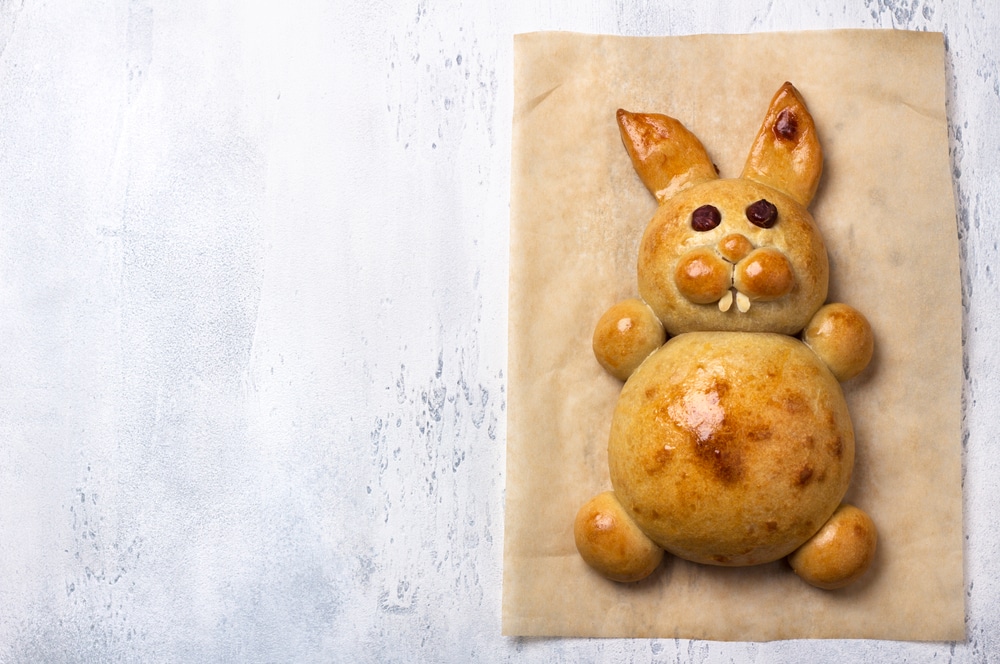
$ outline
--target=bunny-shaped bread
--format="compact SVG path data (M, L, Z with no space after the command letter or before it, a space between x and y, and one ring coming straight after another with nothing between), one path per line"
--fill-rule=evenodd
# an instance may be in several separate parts
M844 304L826 304L829 264L823 240L807 208L817 189L823 158L812 118L796 88L786 82L774 96L739 179L721 179L700 141L672 117L617 111L620 134L638 175L660 204L641 240L637 267L639 298L613 305L599 320L593 338L594 353L604 369L625 382L612 421L608 451L612 491L598 495L582 507L575 520L575 541L584 560L606 578L631 582L651 574L666 552L700 563L733 566L760 564L786 557L803 580L822 588L839 588L859 578L873 561L877 537L873 522L861 509L841 503L849 484L854 460L854 431L839 383L861 373L873 354L872 330L863 315Z

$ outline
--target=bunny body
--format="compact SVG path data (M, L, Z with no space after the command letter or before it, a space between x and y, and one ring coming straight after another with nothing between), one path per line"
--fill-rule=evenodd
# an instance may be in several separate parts
M841 503L849 484L854 461L854 431L839 383L862 371L872 355L872 331L862 314L843 304L825 304L829 267L822 237L808 209L822 170L822 155L811 116L797 91L787 83L776 93L739 179L720 179L701 143L678 122L665 116L617 112L622 138L639 176L661 204L641 240L637 266L639 298L618 303L601 318L594 333L594 355L609 372L626 381L612 420L608 451L612 490L589 501L576 516L575 538L582 557L604 576L625 582L643 578L657 568L664 551L698 563L738 566L770 562L786 556L805 581L824 588L840 587L859 578L872 562L877 537L874 525L863 511Z

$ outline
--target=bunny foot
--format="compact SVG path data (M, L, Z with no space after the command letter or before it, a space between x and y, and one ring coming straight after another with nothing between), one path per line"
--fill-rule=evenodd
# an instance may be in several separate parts
M814 536L789 556L788 560L796 574L811 585L824 589L834 589L844 587L861 577L870 566L874 558L877 544L877 531L870 517L859 508L843 503L828 521Z
M574 527L576 545L583 559L600 574L609 579L622 582L638 581L652 573L661 562L664 551L644 534L625 511L613 492L605 492L588 501L578 512Z

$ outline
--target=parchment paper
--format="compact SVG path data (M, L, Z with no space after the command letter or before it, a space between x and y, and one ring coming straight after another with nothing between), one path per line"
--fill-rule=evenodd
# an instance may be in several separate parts
M821 32L666 38L628 38L560 33L524 34L515 38L515 99L513 141L507 481L502 629L506 635L676 637L754 641L793 638L876 638L906 640L961 640L964 634L960 436L962 348L958 249L945 117L943 40L940 34L880 31ZM601 579L582 562L573 544L572 522L581 504L609 487L606 450L610 419L621 385L601 370L590 351L593 327L608 305L637 294L635 271L638 240L656 205L634 172L620 140L614 115L617 108L665 113L679 119L700 138L725 177L737 177L771 97L786 79L798 87L812 112L825 153L825 172L811 210L824 233L831 259L831 300L848 303L868 315L876 335L876 355L868 370L843 385L857 433L856 467L847 499L870 513L880 532L878 555L871 572L855 585L832 593L807 586L782 561L749 569L698 566L669 556L652 578L625 586Z

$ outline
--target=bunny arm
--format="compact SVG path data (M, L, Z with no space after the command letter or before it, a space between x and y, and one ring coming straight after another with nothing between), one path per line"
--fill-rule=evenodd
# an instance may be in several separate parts
M866 318L859 312L846 304L832 303L820 308L802 332L802 339L828 366L838 381L843 382L861 373L867 366L872 358L874 345L872 329Z
M599 320L594 331L592 343L595 357L604 369L620 380L625 381L642 362L665 342L666 334L660 321L646 303L638 299L628 299L614 305L607 310Z

